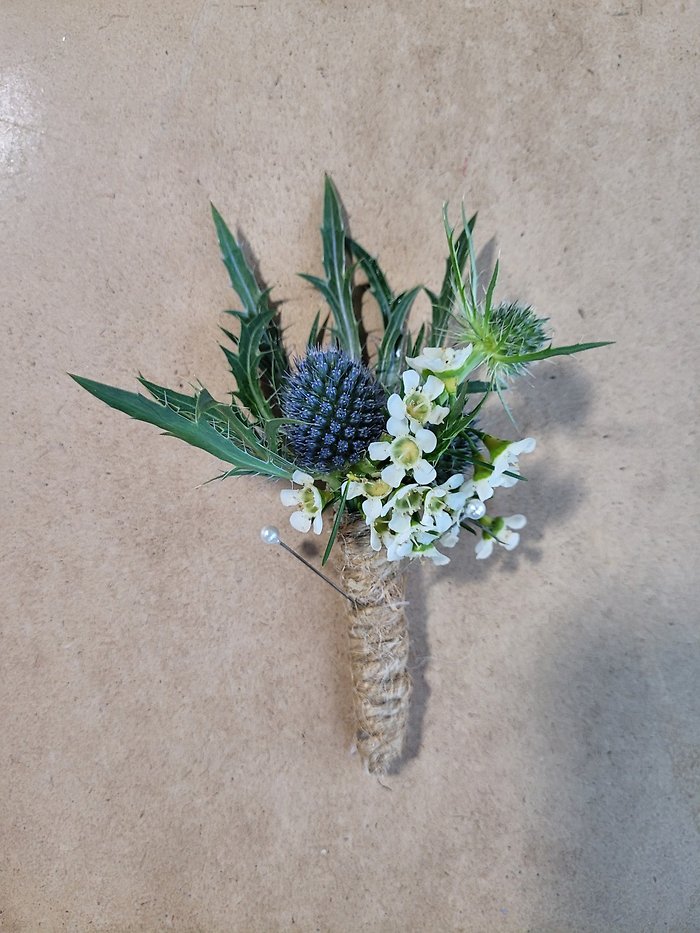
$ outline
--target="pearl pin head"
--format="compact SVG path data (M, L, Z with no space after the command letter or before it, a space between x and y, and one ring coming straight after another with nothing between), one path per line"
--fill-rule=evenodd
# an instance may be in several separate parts
M269 544L280 544L279 530L273 526L265 526L261 529L260 536L263 542Z
M467 518L477 521L482 518L483 518L486 513L486 508L483 502L477 498L472 498L467 504L465 508L465 514Z

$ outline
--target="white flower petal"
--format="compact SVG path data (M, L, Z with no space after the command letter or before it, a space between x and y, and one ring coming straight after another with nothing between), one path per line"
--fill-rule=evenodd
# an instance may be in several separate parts
M493 553L493 539L489 537L487 538L482 537L475 545L476 559L486 559Z
M309 485L313 484L313 477L307 473L300 470L295 470L292 476L292 481L299 485Z
M449 477L442 485L443 488L448 489L453 489L457 488L462 484L464 480L464 475L457 473Z
M422 391L425 396L431 401L440 396L445 388L444 383L434 375L430 375L426 381Z
M520 535L516 532L509 532L506 538L503 533L501 533L502 545L506 550L510 551L517 547L520 539Z
M422 451L429 453L435 450L437 443L437 437L433 432L422 428L415 432L415 437Z
M426 361L422 353L420 356L412 358L407 357L406 362L411 368L415 370L419 373L422 373L424 368L426 367Z
M437 537L434 529L428 528L421 530L414 527L412 530L412 536L416 543L423 545L434 543Z
M407 419L403 417L390 417L386 423L386 431L394 437L401 437L409 434L409 425Z
M346 485L348 489L346 499L352 499L360 495L364 494L364 484L357 481L346 481L341 488L342 491Z
M291 489L284 489L280 491L280 499L283 505L288 507L297 505L299 500L299 492Z
M406 414L406 409L403 399L397 394L392 394L387 401L387 409L392 417L397 418L404 418Z
M391 445L387 442L374 442L369 445L368 452L369 458L374 461L381 461L389 458L391 451Z
M452 526L453 522L452 516L445 511L439 511L434 516L435 526L440 533L443 534Z
M525 516L521 514L515 514L504 519L507 527L513 529L519 529L523 528L527 524L527 520Z
M368 522L372 522L381 515L383 506L381 500L377 498L367 498L362 504L362 510Z
M294 511L290 517L290 523L298 532L306 533L310 530L312 522L311 517L307 514L301 511Z
M412 541L408 540L401 541L400 539L396 539L387 549L388 555L390 549L394 556L389 559L397 560L410 555L413 549Z
M450 563L450 558L440 552L436 548L431 548L424 552L423 551L423 556L430 558L436 566L444 565Z
M428 418L428 422L437 425L441 425L450 411L449 407L443 406L434 406Z
M413 468L413 476L418 483L425 485L433 482L436 476L436 471L434 467L426 461L421 458Z
M450 493L445 497L445 503L446 507L455 512L461 511L466 504L468 498L466 493L460 492Z
M319 512L313 520L313 529L314 533L318 535L321 534L323 526L323 518L321 513Z
M462 367L470 355L472 350L471 345L461 349L434 347L426 347L418 357L410 358L406 360L409 366L421 373L426 370L433 374L449 373L454 374Z
M403 535L410 531L411 527L411 515L407 513L394 512L390 521L389 522L389 528L398 535Z
M383 469L381 473L381 479L393 488L398 487L402 481L405 475L405 469L399 465L393 463Z
M418 373L412 370L407 370L402 374L402 378L405 394L415 390L419 384L420 380Z
M481 501L485 501L489 499L493 496L493 487L490 481L490 477L488 478L480 479L473 483L475 493Z
M450 530L440 537L440 546L451 548L458 544L459 538L460 527L458 523L455 523Z

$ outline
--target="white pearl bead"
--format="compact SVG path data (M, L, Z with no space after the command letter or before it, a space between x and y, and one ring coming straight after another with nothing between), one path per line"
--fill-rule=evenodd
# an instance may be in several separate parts
M261 530L260 534L262 541L268 544L280 544L280 539L279 532L277 528L273 526L264 526Z
M477 498L473 498L466 504L465 513L466 517L475 521L481 519L486 513L486 508L483 502Z

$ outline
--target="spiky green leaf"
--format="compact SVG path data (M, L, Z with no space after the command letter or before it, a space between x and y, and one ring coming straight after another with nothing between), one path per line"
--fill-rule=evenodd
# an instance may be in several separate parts
M240 246L231 233L228 227L218 211L212 203L211 209L223 260L227 270L233 287L240 299L246 312L250 315L256 314L260 304L262 292Z
M321 292L330 307L334 321L334 330L340 346L354 359L360 360L362 356L359 333L359 329L352 302L352 272L346 269L346 236L340 201L336 190L329 176L325 176L323 224L321 229L325 280L315 276L305 275L301 276Z
M398 295L391 303L388 320L384 335L379 348L376 370L378 376L387 389L391 389L398 376L402 355L400 351L406 332L406 322L412 306L417 296L421 290L420 286Z
M445 339L456 298L460 297L466 302L463 284L463 272L470 254L471 237L477 220L476 212L469 220L455 241L453 231L447 222L446 211L444 217L449 249L441 291L437 296L433 292L428 292L433 307L430 340L431 346L442 346Z
M170 408L140 395L75 375L69 374L79 385L109 406L124 413L137 420L155 425L167 433L207 452L232 465L236 475L259 474L289 479L294 471L270 460L263 460L253 456L224 436L204 419L196 421L177 413Z
M348 239L348 246L353 256L358 259L361 268L367 278L371 293L377 302L382 318L385 330L388 325L391 317L391 307L395 297L382 270L379 265L378 261L354 240Z
M274 399L282 378L290 365L284 348L278 314L269 301L269 292L260 287L240 245L236 240L216 208L212 204L212 214L223 259L232 285L241 300L244 310L227 312L240 320L240 336L224 331L237 348L237 353L224 350L237 383L237 395L255 416L263 419L275 415L269 399Z
M327 329L330 316L327 314L322 324L319 324L321 312L320 311L316 314L312 324L307 341L307 347L309 348L322 346L325 334Z

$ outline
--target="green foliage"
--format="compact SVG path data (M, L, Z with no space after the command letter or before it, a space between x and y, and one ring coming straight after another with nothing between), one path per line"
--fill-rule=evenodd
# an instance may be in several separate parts
M304 274L300 275L318 290L327 302L332 312L334 323L333 331L339 345L353 359L360 361L362 357L359 329L352 302L352 280L353 270L346 269L346 236L340 200L331 178L325 177L323 224L321 229L325 278Z
M337 507L335 518L324 554L322 560L322 565L326 564L329 558L338 533L346 505L349 486L349 482L345 482Z
M479 299L479 292L475 250L472 235L476 214L468 222L462 208L463 230L455 242L453 229L449 223L445 205L443 216L450 254L448 262L456 311L455 318L461 342L473 344L475 350L483 354L491 377L491 389L497 392L507 412L508 408L501 394L504 387L500 377L511 377L525 373L529 363L559 355L569 355L589 349L610 345L611 341L576 344L563 347L542 347L548 338L545 330L546 319L538 318L531 307L514 302L492 306L499 272L499 262L497 261L483 299ZM466 280L463 273L468 261L469 271Z
M326 315L323 323L320 323L321 312L319 311L316 315L312 324L307 341L307 349L316 348L320 348L323 344L329 321L330 315Z
M526 353L510 357L496 356L493 360L498 364L504 366L511 366L517 364L524 364L536 361L544 360L552 357L564 355L570 355L592 349L613 345L615 341L598 341L558 347L550 346L538 352Z
M239 418L234 409L216 403L207 392L203 403L196 397L188 398L186 406L182 400L188 397L173 393L176 398L172 405L150 400L143 396L78 376L70 374L75 381L93 395L114 409L121 411L133 418L160 427L167 435L176 437L233 465L230 475L258 474L289 479L294 469L293 464L264 450L251 429ZM154 396L168 399L171 393L142 379L142 384L153 386Z
M239 321L241 333L238 337L222 327L225 334L233 343L235 351L222 346L236 383L236 395L256 419L263 421L275 415L274 400L281 381L289 366L288 358L284 347L277 309L269 302L269 292L261 289L239 243L235 239L217 209L212 204L211 209L223 260L229 274L231 283L243 306L243 310L232 310L227 312Z
M432 315L429 346L442 346L446 338L454 307L463 290L463 273L467 260L471 258L471 266L475 268L472 235L476 222L477 216L476 212L467 222L455 241L453 243L453 232L446 224L450 253L446 261L446 266L441 290L438 295L427 289L426 291L432 302Z
M492 391L503 401L507 378L523 373L531 362L605 346L611 342L591 342L559 347L550 345L544 323L528 306L494 301L500 267L497 261L485 291L479 286L473 233L477 214L468 219L462 209L460 232L449 225L446 207L443 216L449 253L441 287L437 294L425 288L432 304L431 317L413 336L409 328L409 316L422 287L394 293L377 259L347 235L340 198L329 176L325 176L322 230L323 276L303 275L324 297L330 313L317 313L310 329L307 348L321 348L329 335L357 363L369 357L366 337L353 304L353 274L359 268L379 309L382 330L376 344L375 374L389 393L398 387L406 356L418 356L426 346L443 347L453 333L452 343L472 344L471 365L462 382L446 379L443 401L451 410L435 431L439 442L429 458L445 475L459 471L457 464L491 468L482 455L477 419ZM303 426L309 423L279 416L278 392L290 368L277 308L259 281L240 244L212 204L212 214L223 261L241 307L225 312L237 321L236 329L221 328L231 344L222 348L236 383L229 404L219 402L202 386L191 394L173 391L140 377L139 381L152 398L73 375L76 382L107 405L210 453L230 466L223 477L255 474L290 480L295 467L283 426ZM328 561L345 509L358 510L358 502L346 503L347 485L341 493L346 467L318 475L326 505L334 503L337 511L322 563ZM378 475L377 465L365 459L352 468L365 476ZM486 374L478 379L477 366L485 364Z
M354 240L348 240L349 249L358 262L368 281L370 292L375 299L380 311L383 327L383 335L379 345L375 369L379 379L389 392L397 385L405 356L409 354L413 345L407 324L411 308L422 288L419 286L395 295L379 265L378 261Z

